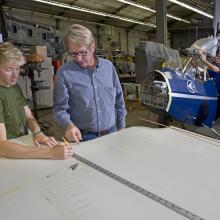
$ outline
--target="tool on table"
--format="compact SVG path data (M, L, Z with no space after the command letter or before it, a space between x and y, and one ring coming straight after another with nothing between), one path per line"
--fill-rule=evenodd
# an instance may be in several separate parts
M74 154L73 157L79 161L91 167L105 175L106 175L113 179L143 195L156 202L164 206L181 215L191 220L205 220L205 219L181 207L157 195L133 183L109 171L90 161L76 154Z

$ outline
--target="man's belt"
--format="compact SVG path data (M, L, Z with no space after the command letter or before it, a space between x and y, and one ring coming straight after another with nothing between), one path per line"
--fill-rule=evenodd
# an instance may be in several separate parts
M103 136L108 134L111 133L111 132L114 128L116 126L112 126L112 127L106 130L104 130L97 132L90 131L82 129L80 129L81 134L83 135L90 134L88 133L93 134L94 134L98 136Z

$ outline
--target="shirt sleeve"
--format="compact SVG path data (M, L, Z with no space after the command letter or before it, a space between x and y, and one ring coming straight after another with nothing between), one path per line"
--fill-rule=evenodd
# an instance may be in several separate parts
M118 77L117 73L114 67L113 65L113 68L114 74L116 89L116 100L115 104L116 114L116 124L118 129L126 128L125 127L126 125L125 120L127 113L125 106L124 98L122 89L121 84Z
M53 110L54 120L64 129L71 123L72 123L70 119L70 115L68 112L69 106L68 102L69 100L69 96L67 87L62 69L57 72L54 83L54 91L53 96L54 106Z

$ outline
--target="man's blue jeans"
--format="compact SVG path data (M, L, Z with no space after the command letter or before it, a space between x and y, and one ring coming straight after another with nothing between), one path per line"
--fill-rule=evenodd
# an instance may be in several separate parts
M86 141L91 140L97 138L101 136L102 136L104 135L99 135L98 133L87 131L86 132L82 130L81 129L82 141ZM116 126L112 126L108 131L108 134L112 133L117 131L117 130Z

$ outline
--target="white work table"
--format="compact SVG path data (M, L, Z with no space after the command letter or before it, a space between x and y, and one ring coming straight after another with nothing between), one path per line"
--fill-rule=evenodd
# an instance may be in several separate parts
M74 146L76 154L129 181L205 219L220 220L220 211L219 207L220 201L220 143L202 138L169 128L157 128L133 127L90 141ZM140 220L144 219L157 220L161 219L178 220L183 220L187 218L135 191L79 161L74 158L66 161L40 160L24 160L0 159L0 219L11 220L41 219L65 220L73 219L80 220L104 220L113 219ZM31 135L16 139L27 144L32 140ZM78 162L78 167L73 170L69 167Z

